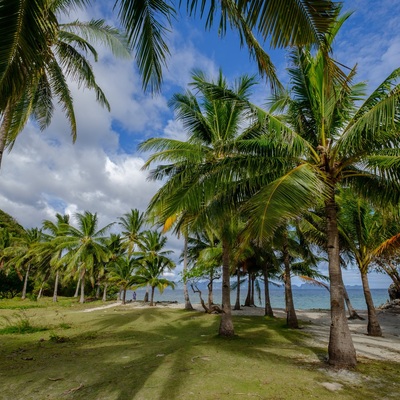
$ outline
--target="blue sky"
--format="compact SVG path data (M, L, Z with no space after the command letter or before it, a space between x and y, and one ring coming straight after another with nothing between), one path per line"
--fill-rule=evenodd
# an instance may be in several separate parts
M112 109L110 114L96 103L92 92L79 90L76 84L70 83L74 95L78 127L78 140L72 145L67 122L61 112L56 112L51 126L44 132L40 133L33 124L29 123L18 139L12 152L4 156L0 176L0 208L12 215L25 227L40 226L43 219L54 219L55 213L98 212L101 227L113 221L134 207L144 210L159 184L147 181L147 173L140 170L146 156L136 152L137 144L147 138L157 136L184 138L184 132L167 105L168 100L174 92L186 90L193 68L203 69L209 76L215 76L220 67L230 82L242 74L254 75L257 71L255 63L250 60L246 49L240 49L237 34L229 33L224 39L219 39L214 31L206 33L203 28L204 22L187 18L181 11L168 40L171 54L165 74L162 93L156 97L143 93L134 60L116 60L104 49L100 50L100 60L94 66L98 82L106 94ZM374 88L394 69L400 66L400 2L393 0L381 0L378 7L374 0L353 0L344 2L344 10L353 9L354 13L345 24L337 38L334 48L334 55L341 62L350 67L358 63L358 79L368 82L370 88ZM280 78L286 83L286 60L284 51L273 51L273 58ZM111 16L102 14L101 2L97 1L97 6L89 11L78 11L77 16L82 20ZM261 105L267 101L268 88L261 80L255 91L253 100ZM387 287L390 282L384 275L373 275L371 281L372 287ZM361 284L356 270L351 270L345 273L345 284ZM171 237L169 245L179 255L182 245L179 239Z

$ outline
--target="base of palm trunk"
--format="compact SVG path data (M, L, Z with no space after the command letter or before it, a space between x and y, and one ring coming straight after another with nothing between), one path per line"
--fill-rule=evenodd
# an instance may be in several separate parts
M233 324L232 317L230 314L224 313L221 315L221 319L218 333L220 336L227 337L233 337L234 335L234 328Z

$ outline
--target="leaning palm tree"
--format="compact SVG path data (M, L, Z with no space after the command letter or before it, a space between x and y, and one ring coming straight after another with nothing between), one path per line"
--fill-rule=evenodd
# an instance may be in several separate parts
M68 23L59 23L60 18L67 14L72 7L87 4L86 0L34 0L21 2L3 1L0 18L0 59L0 89L2 96L0 103L0 164L5 147L11 148L30 116L34 118L42 131L50 124L54 110L53 98L59 103L69 122L73 141L77 138L77 128L72 96L66 79L75 80L79 85L95 91L97 102L109 109L109 104L103 92L96 82L92 67L87 58L90 54L96 62L99 55L93 45L99 43L107 46L117 55L129 56L128 52L116 29L109 26L102 20L92 20L88 22L75 21ZM18 27L17 33L13 30Z
M91 213L86 211L82 214L78 213L75 215L78 227L70 226L66 235L57 239L59 243L59 248L68 252L60 258L58 264L60 265L65 264L67 272L72 276L78 275L80 282L80 302L85 303L85 292L84 292L87 275L94 285L95 269L108 261L109 254L104 243L105 239L105 234L113 224L109 224L98 230L98 218L96 213Z

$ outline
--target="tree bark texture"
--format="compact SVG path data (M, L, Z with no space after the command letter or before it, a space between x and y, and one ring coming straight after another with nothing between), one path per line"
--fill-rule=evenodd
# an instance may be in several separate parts
M26 299L27 290L27 286L29 277L30 268L30 264L28 264L26 273L25 275L23 287L21 299Z
M59 301L58 300L58 294L59 276L59 270L57 270L56 273L54 285L53 297L52 301L55 302Z
M234 329L231 311L230 292L230 247L228 242L223 239L222 244L223 251L222 256L222 264L223 262L222 271L222 308L223 312L221 315L221 319L219 329L219 336L230 337L234 336Z
M269 264L265 263L263 271L264 275L264 284L265 304L265 316L274 317L273 311L271 306L269 288L268 266L268 265Z
M234 308L234 310L238 310L242 309L240 307L240 268L237 268L236 273L237 271L237 281L236 296L236 300Z
M104 286L102 300L104 302L106 302L107 298L107 283L105 283Z
M81 278L81 282L80 299L80 303L84 303L85 301L85 291L84 293L85 285L85 275L86 273L85 268L82 272Z
M152 286L151 289L151 293L150 304L148 305L153 306L154 306L154 296L155 286Z
M289 255L288 249L287 236L285 236L283 248L284 263L285 271L285 280L284 278L285 286L285 299L286 303L287 323L287 327L294 329L298 329L299 327L297 317L294 306L292 289L291 280L291 273Z
M379 322L377 318L376 311L374 306L372 297L371 292L369 286L368 277L366 272L361 272L361 278L363 287L364 295L367 307L368 313L368 320L367 331L369 336L373 336L382 337L382 331Z
M350 367L355 366L357 362L355 349L346 317L344 302L343 285L339 254L339 237L337 223L337 208L334 195L334 190L332 187L331 197L326 203L327 231L327 246L329 265L330 289L331 321L329 342L328 349L329 364L338 367Z
M187 234L185 234L184 239L184 249L183 270L183 289L185 304L185 310L190 311L194 310L194 309L190 301L188 287L187 289L187 284L186 275L188 267L188 261L187 257L188 247L188 238Z

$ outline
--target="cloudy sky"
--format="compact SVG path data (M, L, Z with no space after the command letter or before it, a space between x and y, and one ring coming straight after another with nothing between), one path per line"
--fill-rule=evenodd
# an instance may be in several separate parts
M26 228L40 226L43 219L53 219L56 213L97 212L102 226L114 221L132 208L144 210L159 184L147 181L147 173L140 170L147 155L136 152L137 146L145 138L162 136L184 138L184 133L166 104L172 94L186 89L193 68L200 69L213 77L220 67L231 82L240 74L256 74L256 65L249 59L245 49L240 49L238 39L233 32L223 39L218 38L216 32L204 32L203 23L186 17L185 12L180 12L169 38L171 54L165 74L162 93L157 96L145 95L141 89L141 81L136 68L134 58L128 60L114 59L105 49L100 49L101 59L93 65L98 83L106 94L112 108L110 114L97 104L93 92L80 90L72 83L78 127L78 140L72 145L68 124L62 113L57 112L50 127L43 133L30 122L19 137L11 153L4 156L0 172L0 208L13 216ZM378 8L374 0L353 0L344 2L345 10L352 8L354 12L341 31L334 46L335 57L349 68L358 63L359 80L367 81L370 88L374 88L394 69L400 65L400 2L393 0L381 0ZM103 16L112 22L112 15L102 15L100 1L88 12L79 11L77 15L81 21ZM285 83L285 52L277 51L272 54L280 77ZM260 105L268 98L268 87L261 81L255 92L254 98ZM345 274L345 284L360 284L359 276L354 270ZM372 285L376 287L387 287L389 280L381 275L374 275ZM168 245L179 254L181 250L181 242L172 237ZM73 20L76 16L71 14L68 19Z

